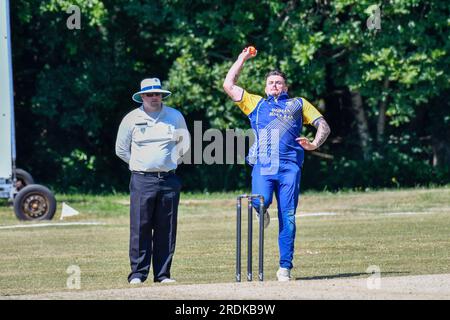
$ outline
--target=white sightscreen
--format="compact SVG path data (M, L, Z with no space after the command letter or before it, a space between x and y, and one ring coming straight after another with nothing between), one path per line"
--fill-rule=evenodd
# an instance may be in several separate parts
M9 1L1 0L0 3L0 178L9 178L11 175L11 141L12 127L11 120L13 104L12 71L10 43L10 35L9 16L8 12L9 8Z

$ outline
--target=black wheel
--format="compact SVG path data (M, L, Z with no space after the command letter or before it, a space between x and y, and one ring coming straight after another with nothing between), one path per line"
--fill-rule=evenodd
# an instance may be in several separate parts
M26 171L22 169L16 168L15 172L16 176L16 182L15 187L17 191L19 191L28 185L34 184L34 180L32 176Z
M52 192L44 186L35 184L31 184L26 186L20 190L14 200L14 209L16 216L20 220L51 220L56 212L56 200Z

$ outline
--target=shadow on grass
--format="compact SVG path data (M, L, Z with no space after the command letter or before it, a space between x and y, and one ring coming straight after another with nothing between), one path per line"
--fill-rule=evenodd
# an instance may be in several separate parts
M373 275L370 273L341 273L343 274L327 275L321 276L301 277L296 278L295 280L324 280L328 279L345 278L356 277L363 276L367 276ZM395 275L406 274L410 274L410 272L380 272L380 277L382 277L386 275Z

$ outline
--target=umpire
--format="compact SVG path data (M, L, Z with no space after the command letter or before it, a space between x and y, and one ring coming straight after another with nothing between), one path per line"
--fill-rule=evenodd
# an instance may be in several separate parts
M143 282L147 279L152 262L154 282L169 283L176 281L171 278L170 269L175 249L177 225L177 215L180 196L181 183L175 172L179 158L189 149L190 139L185 120L182 114L177 110L163 104L162 100L169 96L172 92L163 90L159 78L148 78L141 81L141 90L132 95L132 99L142 105L125 115L119 127L115 148L117 156L127 163L131 172L130 187L130 233L129 254L131 269L128 279L130 284L138 284Z

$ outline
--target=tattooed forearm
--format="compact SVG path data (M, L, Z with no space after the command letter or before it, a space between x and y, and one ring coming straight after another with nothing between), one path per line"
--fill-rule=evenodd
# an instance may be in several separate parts
M237 81L238 83L239 76L243 67L242 63L241 65L238 64L235 69L234 67L233 69L234 65L231 69L232 81L233 85L236 85Z
M317 121L314 124L317 130L314 140L312 143L319 147L325 142L327 138L331 131L331 130L325 119L322 118Z
M239 59L235 61L235 62L229 70L227 74L225 79L224 84L226 84L229 86L235 85L237 83L239 76L240 73L243 67L244 61L243 61Z
M236 73L233 78L234 85L235 84L236 84L238 80L242 67L238 69L237 69Z
M238 58L232 66L228 72L224 81L223 86L224 89L227 94L231 97L233 101L238 101L242 98L243 90L242 88L236 85L239 75L244 63L244 61L242 58Z

